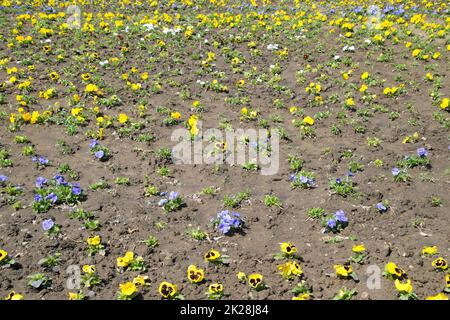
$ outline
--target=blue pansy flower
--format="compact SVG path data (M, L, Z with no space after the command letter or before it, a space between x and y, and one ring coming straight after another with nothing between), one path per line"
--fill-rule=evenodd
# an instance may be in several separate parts
M89 146L91 149L98 145L98 141L96 139L92 139L90 144L89 145Z
M94 153L94 154L97 159L102 159L104 156L104 151L102 150L100 150Z
M419 157L427 157L428 155L428 151L424 148L418 148L416 152Z
M169 200L174 200L178 197L178 193L175 191L173 191L169 193Z
M42 227L44 231L47 231L54 227L54 221L51 219L47 219L42 222Z
M336 226L336 221L334 219L330 219L327 221L327 225L330 229L334 229Z
M0 175L0 183L5 183L8 179L8 177L4 175Z
M335 216L336 220L342 223L348 222L348 218L346 216L344 211L342 210L338 210L335 214Z
M36 180L36 186L37 188L41 188L43 185L47 183L47 179L42 177L37 177Z
M376 208L381 212L385 212L387 210L386 206L382 203L381 202L376 204Z
M78 196L79 195L81 194L81 189L79 184L78 182L73 185L72 186L72 192L73 194Z
M58 198L56 194L52 192L53 193L51 193L45 197L45 200L49 200L53 203L56 203L58 200Z

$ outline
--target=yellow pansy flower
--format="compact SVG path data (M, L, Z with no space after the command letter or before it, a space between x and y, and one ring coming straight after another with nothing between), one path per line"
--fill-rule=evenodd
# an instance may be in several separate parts
M133 283L136 285L146 286L144 285L146 285L148 280L148 276L143 276L139 275L137 276L133 279Z
M394 263L392 262L388 262L385 267L385 271L390 275L399 278L403 278L401 277L405 276L405 272Z
M188 268L187 272L187 276L188 280L192 283L199 283L203 281L204 277L204 273L203 269L196 269L198 268L194 265L190 265Z
M218 251L212 249L205 253L204 257L205 261L215 261L219 259L221 255L220 254Z
M138 90L142 88L140 87L142 87L140 83L135 83L131 84L131 87L133 91L137 91Z
M249 275L248 279L248 283L250 287L256 289L260 287L262 285L263 281L263 277L261 274L255 273L250 275Z
M177 120L181 118L181 114L178 112L172 112L171 114L171 118L175 119Z
M83 272L88 273L86 274L91 274L95 273L96 269L97 268L93 265L84 265L82 268Z
M37 111L33 111L31 115L30 122L31 124L35 124L38 120L40 116L39 112Z
M27 112L23 114L22 113L22 118L25 122L29 122L31 119L31 114Z
M439 293L439 294L433 296L429 296L424 300L449 300L449 298L443 293Z
M303 293L305 294L301 294L292 298L292 300L308 300L310 299L310 295L307 293Z
M128 283L120 284L120 288L121 294L125 295L125 296L129 297L133 295L137 292L137 288L135 284L132 282L126 282Z
M432 255L437 253L438 252L438 248L435 246L424 246L422 250L422 254L427 255Z
M337 275L337 276L346 278L350 276L351 275L353 271L351 266L335 265L334 268Z
M90 245L95 246L100 244L101 240L100 236L98 235L94 236L88 237L87 241L88 245Z
M280 272L281 275L286 278L290 277L292 275L298 276L303 274L303 272L300 266L297 262L293 261L289 261L285 263L278 265L277 268Z
M237 275L238 280L241 282L245 283L245 282L247 278L245 273L243 272L238 272Z
M401 280L397 279L395 281L395 286L397 290L397 291L407 293L412 293L413 289L412 285L411 284L411 280L408 279L405 284L399 281Z
M450 103L450 99L448 98L444 98L441 103L440 106L443 110L445 110L449 107Z
M446 260L444 258L440 257L433 261L432 262L432 266L438 269L447 270L448 266L448 264Z
M222 293L223 291L223 285L218 283L214 283L210 285L208 291L209 289L209 293L213 294Z
M8 253L4 250L0 250L0 264L8 255Z
M22 300L24 299L23 295L20 294L15 292L16 291L11 291L5 299L6 300Z
M364 252L365 250L365 246L362 244L358 245L353 246L352 251L356 253Z
M421 52L421 50L420 49L416 49L412 52L412 56L415 57L417 57Z
M312 117L308 116L306 116L303 120L302 122L305 124L307 124L311 126L314 125L314 119Z
M80 300L84 297L79 293L69 292L68 294L69 298L67 299L72 300Z
M128 116L126 114L122 113L120 115L119 113L118 119L119 123L123 124L127 122L128 120Z
M285 253L286 254L291 255L297 252L297 247L295 245L290 242L282 242L280 246L281 252Z
M177 286L168 282L162 282L159 287L159 293L166 299L174 296L177 292Z
M79 116L83 111L84 109L80 107L76 107L78 108L72 108L71 111L71 115L75 117Z
M85 92L90 93L97 92L99 90L97 86L94 84L88 84L85 88Z

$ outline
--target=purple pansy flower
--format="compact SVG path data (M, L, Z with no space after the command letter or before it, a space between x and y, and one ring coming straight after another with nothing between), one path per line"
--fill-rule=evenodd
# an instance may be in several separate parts
M336 221L333 219L329 219L327 222L327 224L328 228L333 229L336 227Z
M47 179L46 179L42 177L37 177L36 180L36 186L37 188L41 188L43 185L47 183Z
M173 191L169 193L169 200L174 200L178 197L178 193L175 191Z
M428 153L426 149L424 148L418 148L417 151L416 150L418 156L421 157L427 157L428 155Z
M54 221L51 219L47 219L42 222L42 227L44 231L47 231L54 227Z
M217 214L218 224L218 229L221 233L226 234L233 230L231 229L236 229L240 227L242 222L240 214L236 212L231 212L228 210L223 210ZM214 218L213 221L215 220Z
M236 218L234 219L232 219L231 224L232 224L234 228L238 228L240 224L240 219Z
M230 224L227 223L223 221L221 223L220 221L218 228L221 233L225 234L229 232L231 228Z
M300 180L301 182L306 184L307 182L308 184L309 180L308 178L304 176L300 176Z
M393 176L396 176L401 173L400 169L399 169L395 167L395 168L392 169L391 172Z
M224 219L228 216L228 212L230 211L226 210L223 210L225 211L220 211L222 212L218 213L218 218L223 219Z
M102 150L100 150L94 153L94 154L97 159L102 159L104 155L104 151Z
M67 183L62 175L58 175L58 174L54 176L54 179L56 183L56 185L67 185Z
M381 202L376 204L376 208L381 212L385 212L387 210L386 206L382 203Z
M335 216L336 220L342 223L348 222L348 218L346 216L344 211L342 210L338 210L335 214Z
M3 183L7 181L8 179L8 177L4 175L0 175L0 183Z
M56 194L52 192L53 193L51 193L45 197L45 200L49 200L53 203L56 203L58 199L57 195Z
M42 165L47 165L49 162L49 160L42 156L39 156L39 157L37 160L35 156L34 159L35 159L34 162L38 161L37 162Z
M78 182L73 185L72 186L72 194L77 195L77 196L81 194L81 189L79 184Z
M98 145L98 141L96 139L92 139L90 144L89 145L90 148L93 148Z

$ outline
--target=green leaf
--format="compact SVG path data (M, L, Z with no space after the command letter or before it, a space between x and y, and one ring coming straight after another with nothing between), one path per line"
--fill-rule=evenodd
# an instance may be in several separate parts
M282 260L286 258L284 254L282 253L278 253L276 254L272 257L276 260Z

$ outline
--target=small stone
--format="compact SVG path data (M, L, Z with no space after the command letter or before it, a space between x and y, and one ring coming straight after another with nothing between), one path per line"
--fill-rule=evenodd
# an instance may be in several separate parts
M367 292L362 292L361 297L361 299L365 300L369 300L369 293Z

